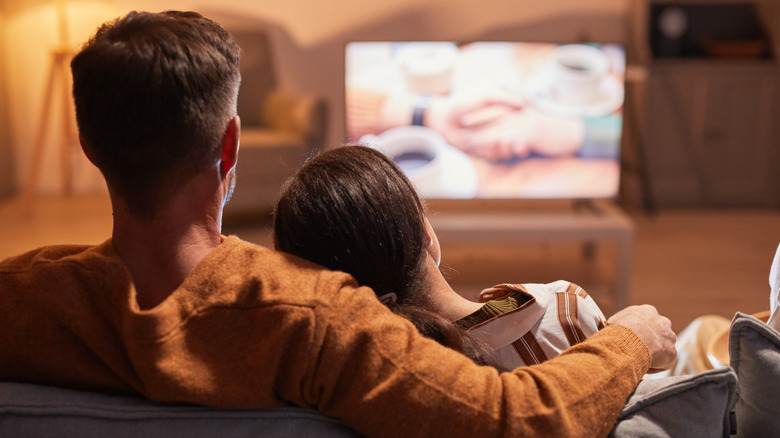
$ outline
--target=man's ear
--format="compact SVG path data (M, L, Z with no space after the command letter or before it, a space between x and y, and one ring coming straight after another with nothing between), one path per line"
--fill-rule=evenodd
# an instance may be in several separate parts
M220 166L220 170L222 177L225 177L235 166L237 162L240 139L240 118L236 115L229 122L222 140L222 150Z
M85 155L90 162L94 165L95 165L94 159L90 149L84 138L79 134L79 142L82 150Z

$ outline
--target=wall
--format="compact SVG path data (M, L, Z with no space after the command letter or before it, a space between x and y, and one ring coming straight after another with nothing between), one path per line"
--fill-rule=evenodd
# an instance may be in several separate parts
M344 107L343 60L345 43L356 40L431 40L524 39L570 41L584 39L624 41L626 3L622 0L605 0L589 2L562 0L551 2L488 0L477 2L461 0L419 2L407 0L360 2L353 0L337 0L326 2L288 1L278 8L259 2L243 2L234 0L229 6L216 10L211 5L202 9L230 27L264 27L271 30L282 86L295 91L314 94L325 98L330 105L329 143L338 144L344 141Z
M13 194L15 189L14 156L13 144L11 140L11 127L9 117L9 106L7 88L7 82L5 79L5 69L0 68L0 201ZM6 44L7 38L4 31L6 29L5 14L0 10L0 66L8 65L6 53Z
M466 40L483 38L498 39L521 38L567 40L590 39L623 40L625 32L624 14L631 0L560 0L552 2L540 2L533 0L432 0L425 2L414 0L331 0L327 1L291 0L282 1L230 0L215 2L184 0L144 0L80 1L68 1L69 37L75 45L85 40L99 23L132 10L194 9L220 20L229 27L252 27L268 29L272 34L281 85L291 91L319 95L330 103L329 144L341 143L344 137L343 104L343 45L350 40L415 39ZM40 117L51 50L57 43L56 19L52 3L41 0L4 1L0 6L6 17L2 28L9 62L0 65L0 93L4 84L8 93L6 102L9 129L4 129L0 135L10 136L14 154L0 146L0 155L4 163L14 162L16 189L20 188L27 175L35 132L42 128L47 130L46 157L40 188L45 192L57 191L60 186L56 157L57 138L40 124ZM76 152L72 158L78 174L75 186L78 192L90 192L104 189L99 174Z
M7 99L3 99L7 106L15 172L14 187L16 191L21 190L27 181L32 156L38 134L42 132L43 158L38 186L39 192L46 193L56 192L62 188L60 164L63 127L63 119L73 123L72 109L64 116L63 111L71 101L69 85L69 71L65 70L65 77L57 76L49 94L46 89L52 70L54 51L62 47L54 1L30 0L16 0L2 3L2 10L6 18L2 29L6 59L0 68L2 76L0 87L4 86L7 93ZM116 5L94 1L70 1L66 9L69 25L66 29L68 49L75 50L94 30L102 22L121 13ZM84 158L73 137L65 154L75 173L72 182L77 193L88 193L104 191L105 187L99 172ZM47 95L51 95L51 109L48 113L48 122L44 123L44 101Z

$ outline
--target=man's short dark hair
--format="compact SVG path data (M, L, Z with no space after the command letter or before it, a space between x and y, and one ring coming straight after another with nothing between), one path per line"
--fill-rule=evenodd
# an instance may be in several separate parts
M236 102L240 79L239 66L240 50L230 34L218 24L194 12L167 11L162 13L134 12L101 26L71 63L74 83L73 91L80 134L89 148L94 162L104 175L111 189L122 197L132 212L140 217L150 218L178 185L209 166L214 165L220 157L219 145L229 121L236 113Z

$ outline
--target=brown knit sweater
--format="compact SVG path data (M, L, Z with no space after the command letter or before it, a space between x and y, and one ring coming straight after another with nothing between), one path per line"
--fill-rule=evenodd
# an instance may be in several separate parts
M650 364L648 349L631 330L613 325L547 363L500 374L492 368L476 366L467 358L420 336L410 323L386 310L369 289L357 287L348 275L328 271L293 257L229 237L202 261L180 287L165 301L151 310L139 311L129 274L109 241L97 246L56 246L43 248L0 262L0 380L22 381L112 392L137 392L157 401L194 403L225 407L270 408L291 405L314 408L338 418L368 436L567 436L606 436L626 399Z

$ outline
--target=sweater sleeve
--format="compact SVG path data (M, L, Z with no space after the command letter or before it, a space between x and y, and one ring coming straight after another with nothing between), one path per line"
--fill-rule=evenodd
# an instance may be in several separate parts
M586 294L577 294L579 320L585 336L589 337L601 330L606 326L606 318L600 308L592 297Z
M342 292L335 297L330 308L319 317L324 326L313 384L319 388L315 407L326 414L340 418L360 432L369 436L449 437L470 436L539 436L584 437L605 436L613 426L620 410L649 366L650 356L644 343L630 330L621 326L610 326L556 358L541 364L500 374L494 368L477 365L464 356L420 336L411 324L390 312L369 294Z

